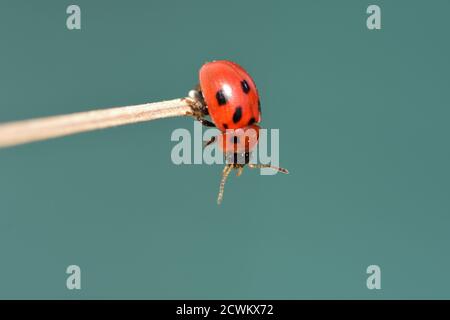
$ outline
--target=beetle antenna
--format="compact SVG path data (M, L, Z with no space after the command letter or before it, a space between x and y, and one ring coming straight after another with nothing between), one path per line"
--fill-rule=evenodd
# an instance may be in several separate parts
M224 168L223 170L222 177L220 184L219 192L217 200L217 204L220 205L222 201L223 198L224 188L227 178L232 168L232 166L231 164L227 164Z
M287 169L274 166L272 166L269 164L249 164L248 166L251 168L270 168L278 171L279 172L287 174L290 172Z

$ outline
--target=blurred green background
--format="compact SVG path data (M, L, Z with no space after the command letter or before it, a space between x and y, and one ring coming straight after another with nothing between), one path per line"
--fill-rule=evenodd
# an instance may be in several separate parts
M72 1L0 1L0 122L183 97L197 82L197 72L204 61L225 58L243 65L255 79L261 95L264 128L280 128L280 165L290 169L291 175L262 176L249 169L240 178L230 177L222 206L215 204L222 165L172 165L170 134L176 128L194 129L192 118L169 119L94 132L0 150L0 298L134 298L138 299L203 298L344 298L450 298L449 254L450 198L449 106L450 56L448 15L450 7L449 1L171 1L75 1L81 8L82 30L69 32L66 27L66 8ZM382 7L382 30L372 32L366 28L366 9L372 3ZM82 290L66 290L66 269L71 263L82 267ZM382 267L382 290L366 289L366 267L372 264Z

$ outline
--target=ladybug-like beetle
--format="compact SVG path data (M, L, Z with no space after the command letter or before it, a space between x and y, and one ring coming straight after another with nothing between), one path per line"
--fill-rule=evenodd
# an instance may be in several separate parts
M268 164L250 164L250 154L258 142L260 128L257 124L261 121L261 105L259 95L255 84L251 76L240 66L233 62L225 60L204 63L199 72L199 78L200 82L196 89L189 92L190 99L194 117L204 125L210 127L216 127L222 132L217 138L213 137L206 146L217 140L220 148L225 155L226 163L222 176L218 198L218 205L222 202L225 183L228 176L232 169L237 169L237 175L240 176L246 164L251 168L271 168L283 173L289 173L286 169L275 167ZM205 119L208 114L211 118L212 122Z
M223 60L206 63L202 66L199 72L200 87L210 115L217 128L222 131L239 128L240 128L261 122L260 101L256 86L252 78L242 67L235 63L228 61Z
M239 128L259 123L261 120L261 107L259 95L255 84L251 76L240 66L233 62L225 60L220 60L206 63L202 66L199 72L199 77L200 83L196 90L190 92L190 96L198 103L196 118L207 126L214 126L222 131ZM213 122L206 121L203 117L209 114Z

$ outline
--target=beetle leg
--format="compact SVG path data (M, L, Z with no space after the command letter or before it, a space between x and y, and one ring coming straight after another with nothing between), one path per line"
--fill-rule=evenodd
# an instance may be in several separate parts
M290 172L287 169L278 167L272 166L269 164L249 164L248 166L251 168L260 168L258 169L265 168L270 168L278 171L279 172L287 174Z
M208 141L205 143L204 147L206 147L215 142L216 141L216 137L215 136L213 137Z
M216 127L215 124L208 120L201 118L196 119L205 126L208 127Z

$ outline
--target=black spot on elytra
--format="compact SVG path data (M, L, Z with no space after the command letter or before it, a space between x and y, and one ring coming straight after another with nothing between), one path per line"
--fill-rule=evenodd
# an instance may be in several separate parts
M242 80L241 83L242 89L244 93L248 94L248 93L250 90L250 88L246 80Z
M253 125L256 121L254 117L253 117L249 120L248 125L248 126Z
M235 136L234 136L230 139L231 141L231 142L235 144L239 143L239 137Z
M228 129L228 125L225 123L223 123L223 127L226 129Z
M232 119L235 124L241 120L242 116L242 108L243 107L240 106L236 107L233 115L233 119Z
M218 90L216 93L216 99L219 105L220 106L225 105L227 102L227 100L222 90Z

